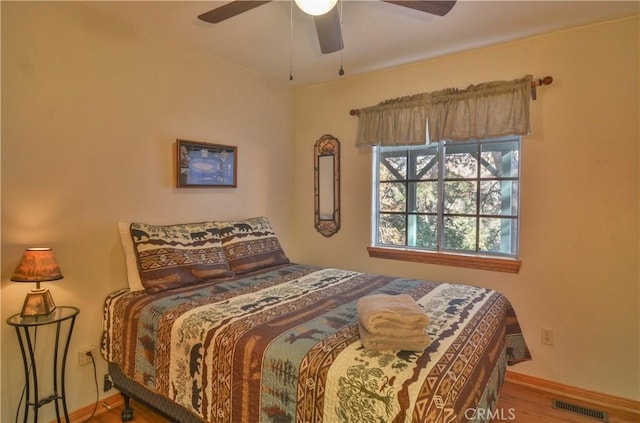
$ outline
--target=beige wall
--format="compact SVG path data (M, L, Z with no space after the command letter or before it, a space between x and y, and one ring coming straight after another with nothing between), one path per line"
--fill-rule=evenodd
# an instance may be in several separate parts
M131 26L79 4L2 2L2 320L19 310L28 286L8 281L24 247L44 244L55 248L65 279L48 285L59 304L77 305L81 310L70 350L68 377L69 405L72 410L92 403L95 396L92 367L77 366L78 349L99 343L102 301L108 293L125 286L125 268L116 230L117 220L141 220L158 223L268 215L290 257L297 261L390 274L483 285L504 291L516 306L535 359L513 370L584 388L640 400L639 231L639 108L638 18L598 25L446 57L414 65L298 90L295 97L288 85L273 82L204 54L139 31ZM523 145L521 272L515 275L370 259L366 253L369 238L371 152L354 148L357 120L348 115L348 109L368 106L387 98L492 80L517 78L527 73L555 76L554 85L540 89L538 101L532 103L533 128ZM225 143L239 146L239 189L175 189L173 147L176 138ZM313 229L313 142L327 132L342 140L342 230L332 238L324 238ZM1 327L2 403L1 421L12 421L23 381L15 334L4 322ZM551 348L539 344L540 327L554 328L557 344ZM52 341L50 334L39 332L39 346ZM104 374L105 362L98 358L98 376ZM46 406L43 421L51 417L53 406Z
M171 41L149 36L131 26L78 3L43 2L2 2L2 414L0 422L13 421L23 383L22 366L14 330L4 323L8 316L19 311L29 285L8 282L25 246L42 245L54 247L65 279L48 285L59 305L76 305L81 309L70 348L67 388L71 410L94 403L95 397L92 366L78 367L78 350L88 345L100 346L102 303L107 294L125 286L125 269L115 223L132 220L163 223L268 215L287 252L293 248L292 220L294 93L287 80L282 85ZM174 142L178 138L236 145L239 150L238 189L176 189L174 179ZM38 332L38 346L44 347L53 342L49 331ZM101 396L105 362L98 358L98 373ZM41 422L52 418L53 404L44 407ZM41 388L44 395L51 393L48 385ZM40 375L44 381L50 381L49 373ZM40 354L40 362L46 363L45 354Z
M296 233L302 262L441 281L471 283L498 289L508 295L517 311L535 360L518 365L511 370L566 384L640 401L639 184L639 74L639 19L635 18L592 26L430 60L425 62L298 90L296 96L296 133L297 148L295 199ZM521 248L522 269L517 275L369 258L365 249L370 243L371 152L354 148L357 119L348 115L350 108L366 107L386 99L450 87L462 87L486 81L514 79L530 73L535 77L554 76L553 85L539 89L538 101L532 102L532 134L523 138L522 157ZM341 140L342 168L342 228L334 237L324 238L313 228L313 143L327 132ZM540 344L540 328L555 330L555 346L548 347Z

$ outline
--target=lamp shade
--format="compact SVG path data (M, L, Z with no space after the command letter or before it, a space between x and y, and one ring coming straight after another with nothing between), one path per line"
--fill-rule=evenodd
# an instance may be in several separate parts
M322 15L327 13L336 5L338 0L295 0L295 2L300 9L304 12L310 15L317 16Z
M22 317L32 317L45 316L51 313L56 307L55 303L51 294L48 289L40 289L40 282L52 281L64 278L63 277L51 248L27 248L23 254L22 258L10 280L17 282L36 282L36 288L31 290L26 296L21 314Z
M58 280L64 278L57 263L53 252L51 248L28 248L25 251L20 262L12 275L11 280L17 282L40 282Z

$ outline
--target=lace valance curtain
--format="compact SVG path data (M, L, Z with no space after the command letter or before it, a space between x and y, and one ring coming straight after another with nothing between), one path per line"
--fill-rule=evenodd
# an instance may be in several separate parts
M390 145L413 145L444 140L459 141L473 139L480 139L510 135L527 135L530 129L529 106L532 76L528 75L518 80L490 82L471 86L464 90L452 88L384 101L377 105L360 110L357 146Z

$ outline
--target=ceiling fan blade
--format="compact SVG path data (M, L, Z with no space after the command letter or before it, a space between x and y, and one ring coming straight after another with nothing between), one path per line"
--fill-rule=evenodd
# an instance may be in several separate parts
M322 54L326 54L336 52L343 49L343 41L341 31L340 18L337 6L336 6L324 15L314 16L315 24L321 51Z
M382 1L400 6L409 8L432 14L439 16L444 16L452 9L456 2L456 0L444 0L422 1L404 1L386 0L382 0Z
M198 16L198 18L206 22L213 23L218 23L264 4L270 2L270 0L266 1L233 1L220 7L213 9Z

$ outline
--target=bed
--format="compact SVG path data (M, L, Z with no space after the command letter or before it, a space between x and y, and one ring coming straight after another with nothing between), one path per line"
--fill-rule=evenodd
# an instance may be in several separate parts
M494 410L507 366L531 358L512 305L501 293L485 288L379 275L288 262L266 218L257 218L240 221L161 226L138 224L120 226L130 280L129 287L110 294L105 301L102 350L116 387L126 396L142 400L176 422L450 422L481 421ZM365 295L378 294L409 294L430 317L426 332L433 342L423 351L374 351L363 348L358 327L357 301ZM127 404L122 421L132 418ZM142 278L141 287L134 281L136 274Z

